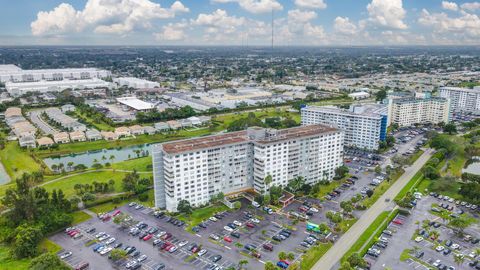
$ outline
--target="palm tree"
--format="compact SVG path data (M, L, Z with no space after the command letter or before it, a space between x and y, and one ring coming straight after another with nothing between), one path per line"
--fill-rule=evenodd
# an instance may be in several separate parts
M53 165L52 163L51 168L55 173L58 169L58 165L54 164Z
M287 255L287 259L291 261L293 261L295 258L295 254L293 252L289 252Z
M283 260L287 259L287 253L283 251L282 251L278 253L278 256L279 260Z
M459 254L458 254L454 256L454 261L458 266L462 265L465 259L465 257L463 255Z
M269 261L265 263L264 270L275 270L278 268L270 261Z
M67 163L67 166L68 170L72 170L74 164L75 163L71 161Z
M265 193L270 187L271 182L272 184L273 179L271 175L270 174L268 175L264 178L264 183L266 188L265 189Z
M243 266L248 264L248 260L240 260L238 263L238 268L239 270L243 269Z
M110 155L109 160L112 161L115 159L115 155Z

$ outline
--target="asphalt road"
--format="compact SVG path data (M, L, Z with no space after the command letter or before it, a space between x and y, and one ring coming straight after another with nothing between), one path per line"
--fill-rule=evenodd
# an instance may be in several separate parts
M41 114L42 114L44 110L37 110L35 111L31 111L29 114L30 120L47 135L54 134L58 132L41 118Z
M417 172L426 163L433 153L433 149L427 149L417 160L413 165L405 169L405 173L378 199L376 203L371 206L350 229L341 237L339 239L334 245L312 268L312 270L320 270L333 269L334 267L340 259L344 255L376 218L382 212L393 208L394 202L392 202L393 199L402 189ZM385 199L390 199L390 202L386 202Z

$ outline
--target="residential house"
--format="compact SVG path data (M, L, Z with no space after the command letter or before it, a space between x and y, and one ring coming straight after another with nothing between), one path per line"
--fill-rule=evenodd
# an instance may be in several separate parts
M154 135L156 133L156 129L154 127L150 126L145 126L144 129L145 133L149 135Z
M117 136L118 137L127 137L131 135L131 132L129 128L124 126L122 127L115 128L115 133Z
M130 127L130 131L131 135L141 135L145 133L143 132L145 132L143 127L139 125L135 125Z
M182 128L186 128L194 126L193 125L193 123L188 119L183 119L179 120L180 123Z
M202 125L205 125L209 123L210 121L211 123L211 117L209 116L199 116L198 118Z
M54 138L55 143L66 143L70 142L69 134L66 132L60 132L53 135L53 140Z
M116 133L109 131L103 131L102 130L101 135L104 139L108 141L117 140L119 137L117 133L115 132Z
M71 104L68 104L61 106L61 111L64 113L71 112L75 111L75 106Z
M22 147L31 148L35 148L36 146L36 144L35 137L31 135L26 135L19 137L19 145Z
M89 129L91 130L87 130L85 134L87 139L91 141L94 141L102 139L102 135L98 130L94 129Z
M170 121L165 122L169 125L170 129L177 130L175 129L180 129L182 126L178 121L174 120L170 120Z
M37 142L38 146L41 147L49 147L53 145L54 143L54 142L51 138L47 137L43 137L37 140Z
M159 123L155 123L154 126L155 129L160 132L165 131L171 130L170 129L170 127L168 123L164 122L157 122Z
M70 132L69 137L70 135L70 140L73 142L81 142L86 141L85 133L81 131L72 131L74 132Z
M201 125L202 123L198 117L194 116L187 118L186 120L190 121L192 125L197 126Z

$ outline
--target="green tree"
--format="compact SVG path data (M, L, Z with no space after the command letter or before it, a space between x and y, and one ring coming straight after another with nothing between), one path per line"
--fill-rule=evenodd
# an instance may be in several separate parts
M462 265L465 260L465 257L461 254L455 254L454 257L454 261L458 266Z
M295 193L300 190L305 183L305 179L303 177L299 176L294 178L287 184L287 188L292 192Z
M293 261L295 258L295 254L293 252L289 252L287 255L287 259L290 261Z
M12 249L12 254L17 258L21 258L32 257L36 255L38 251L37 247L39 243L43 236L42 231L39 226L32 226L27 224L23 224L15 229L15 236Z
M375 168L375 173L380 174L382 171L381 167L379 166L381 165L377 165Z
M264 178L265 190L268 190L270 187L270 185L273 181L273 179L271 175L270 174L268 175Z
M70 269L59 257L52 253L45 253L33 259L30 264L29 267L30 270L68 270Z
M446 124L443 128L443 131L451 135L452 134L457 132L457 130L456 125L452 123L450 123Z
M275 270L277 269L276 265L271 262L272 261L267 261L264 266L264 270Z
M375 93L375 97L376 101L382 101L387 97L387 93L385 89L381 89L383 90L380 90Z
M361 257L359 253L352 253L347 259L347 260L351 267L365 267L366 265L366 264L365 260Z
M109 257L110 258L114 261L116 261L120 259L123 259L127 258L127 253L124 249L120 249L116 248L111 251Z
M343 165L335 169L335 177L336 179L340 179L344 177L349 171L349 168L347 166Z
M287 253L283 251L282 251L278 253L278 256L279 260L286 260L287 258Z
M188 215L191 214L193 209L192 208L189 202L190 201L184 200L180 200L182 201L179 201L177 208L178 211L180 212Z
M243 267L249 263L248 260L240 260L238 263L238 269L240 270L245 268Z

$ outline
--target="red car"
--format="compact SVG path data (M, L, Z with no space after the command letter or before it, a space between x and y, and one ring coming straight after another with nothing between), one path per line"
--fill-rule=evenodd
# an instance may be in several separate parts
M252 223L248 222L247 221L246 226L250 228L254 228L256 226Z
M79 232L78 230L72 230L67 233L69 236L73 236Z
M163 244L161 248L163 250L168 250L170 248L171 244L167 242Z
M399 225L403 225L403 221L398 219L396 219L392 221L394 222L392 223Z
M232 239L230 237L226 236L224 237L224 241L229 242L227 243L232 243Z
M194 247L193 247L191 251L194 253L196 253L201 249L197 246L196 246Z
M304 206L300 206L298 209L303 212L305 212L309 210Z
M115 210L117 211L113 212L112 216L114 217L120 214L122 212L119 210Z
M145 241L151 240L150 239L154 236L151 234L146 235L143 239Z
M163 236L162 237L163 240L167 240L171 238L172 236L172 234L171 233L167 233Z
M110 215L106 215L101 219L105 222L111 219L111 216Z

